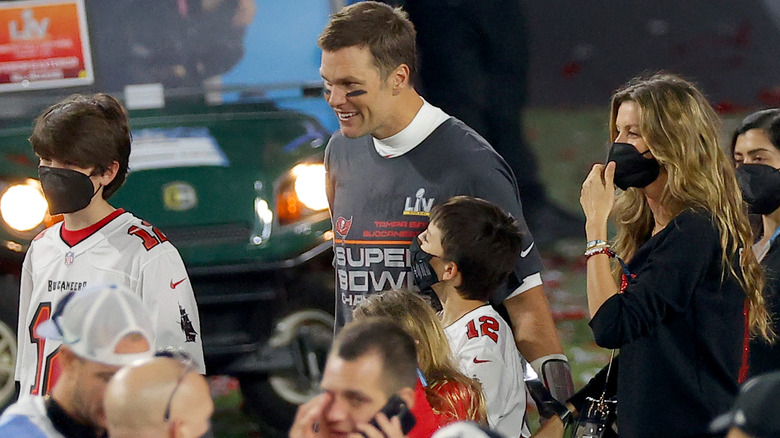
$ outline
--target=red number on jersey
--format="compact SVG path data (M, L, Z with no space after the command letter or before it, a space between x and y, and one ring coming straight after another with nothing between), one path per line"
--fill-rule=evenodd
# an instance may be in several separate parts
M482 335L487 336L495 342L497 343L499 324L493 317L487 316L483 316L479 318L480 324L479 332L477 331L475 321L471 320L466 324L467 330L467 334L468 340Z
M155 227L150 223L144 220L142 220L142 225L149 227L152 227L153 232L155 236L160 243L166 242L168 240L166 235L159 229Z
M152 227L152 231L151 233L147 230L133 225L128 229L127 234L134 235L142 239L144 247L147 251L150 250L159 244L168 241L167 237L156 227ZM142 224L148 226L152 226L147 222L143 221Z
M467 338L470 339L480 336L475 326L474 320L470 320L466 325L467 329Z
M497 343L498 337L498 333L499 325L497 321L492 317L487 316L483 316L479 318L480 323L481 321L480 330L482 335L487 336Z
M37 336L36 331L39 324L51 317L51 302L44 302L39 304L38 308L29 327L30 338L32 343L36 345L37 355L36 364L35 383L30 389L31 395L44 395L48 394L56 381L59 377L61 371L61 367L59 362L60 352L59 347L45 358L44 358L46 342L45 338Z

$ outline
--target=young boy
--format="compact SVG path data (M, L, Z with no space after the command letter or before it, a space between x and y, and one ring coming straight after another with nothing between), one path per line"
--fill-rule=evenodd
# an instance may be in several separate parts
M125 211L112 206L106 201L125 182L130 152L131 138L127 115L118 100L104 94L91 96L74 95L48 108L37 119L29 142L40 159L38 175L52 215L62 214L64 219L35 236L22 266L18 335L19 348L15 376L21 385L20 394L44 395L48 393L59 373L59 342L36 336L36 326L49 318L62 297L71 291L80 290L92 285L113 283L128 287L142 299L153 322L156 349L171 347L184 350L200 364L200 372L205 373L198 311L187 273L178 252L157 228ZM192 325L183 323L187 318Z
M432 288L443 307L440 316L453 353L464 373L479 380L482 384L486 399L489 425L507 437L530 436L525 419L526 397L521 356L517 350L510 326L488 302L491 295L508 277L521 250L521 233L513 218L495 205L481 199L457 195L444 203L433 207L428 228L413 241L411 249L412 267L416 282L423 289Z

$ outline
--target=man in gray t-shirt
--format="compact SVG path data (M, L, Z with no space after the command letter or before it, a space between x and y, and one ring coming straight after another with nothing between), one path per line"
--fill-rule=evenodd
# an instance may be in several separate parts
M410 272L409 243L427 227L431 206L459 194L483 198L506 210L523 223L525 234L523 248L510 281L494 297L494 304L505 306L510 318L518 349L544 377L556 398L564 400L574 392L570 374L542 286L540 257L524 222L515 179L507 164L479 135L462 123L424 101L412 87L411 80L415 70L415 31L404 12L376 2L366 1L349 6L332 16L317 43L323 50L320 72L324 82L326 98L338 117L340 129L332 138L326 150L327 185L334 232L334 261L337 285L337 326L351 319L351 309L369 294L388 289L411 288L414 283Z
M410 243L427 226L431 207L456 195L470 195L488 200L503 208L524 224L513 176L502 158L477 134L457 119L448 118L412 149L400 156L386 158L377 153L371 135L350 140L337 132L327 147L326 158L331 206L334 220L334 246L338 296L339 324L351 320L351 310L366 294L389 289L414 287L407 254ZM514 276L505 288L499 289L493 301L500 304L520 287L522 292L541 284L539 273L542 267L532 237L525 229L522 257L517 260ZM427 103L420 110L420 117L441 111Z

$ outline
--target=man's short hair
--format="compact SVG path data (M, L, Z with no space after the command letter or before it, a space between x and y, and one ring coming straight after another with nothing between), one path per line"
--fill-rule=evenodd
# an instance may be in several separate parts
M362 1L346 7L332 15L328 23L318 38L318 45L322 50L330 52L353 46L368 47L373 59L373 63L380 72L380 76L384 81L393 70L403 63L409 67L412 77L416 72L417 67L416 50L416 31L406 12L399 7L395 9L385 4L374 1Z
M441 243L444 253L442 258L456 263L463 281L457 288L460 295L466 299L487 301L495 290L506 281L515 266L522 244L522 233L513 217L490 202L477 198L466 196L456 196L441 204L435 205L431 211L430 223L441 230L442 239Z
M114 97L100 93L92 96L73 95L47 108L36 120L32 135L29 139L35 153L45 160L57 160L66 164L86 168L94 168L93 175L103 174L115 160L119 163L119 169L115 178L103 190L102 198L107 199L125 182L127 172L131 147L131 136L127 114L121 104Z
M415 341L404 329L388 318L380 317L371 317L349 322L339 333L334 341L332 353L337 356L347 361L354 361L368 354L377 354L383 362L383 381L387 384L385 389L389 394L396 393L404 388L415 388L417 377L417 357Z

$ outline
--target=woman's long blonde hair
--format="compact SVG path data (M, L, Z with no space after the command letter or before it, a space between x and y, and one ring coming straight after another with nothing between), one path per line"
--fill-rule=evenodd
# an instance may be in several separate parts
M751 333L773 341L774 335L762 293L764 282L763 271L751 250L752 233L731 163L719 143L720 119L701 92L692 84L675 75L660 73L647 78L635 78L613 95L611 105L610 128L610 142L617 138L616 119L619 106L626 101L635 101L640 108L640 129L642 137L668 178L660 199L661 204L673 217L687 209L701 209L710 213L719 231L722 254L722 264L736 277L746 293L749 304L749 324ZM652 213L643 193L639 189L630 188L618 195L612 214L618 228L614 250L626 260L630 260L651 234L654 224ZM732 261L739 258L739 272ZM737 258L737 252L742 248L746 249Z
M448 382L455 382L467 390L471 404L467 410L467 419L487 425L486 404L481 385L478 381L463 374L459 369L452 355L448 340L438 317L431 306L415 293L404 290L392 290L369 296L353 311L353 318L358 319L364 317L387 317L395 321L417 341L418 366L428 381L426 395L436 414L441 415L443 410L435 408L439 406L447 406L447 412L455 412L458 400L450 399L436 391L437 387Z

